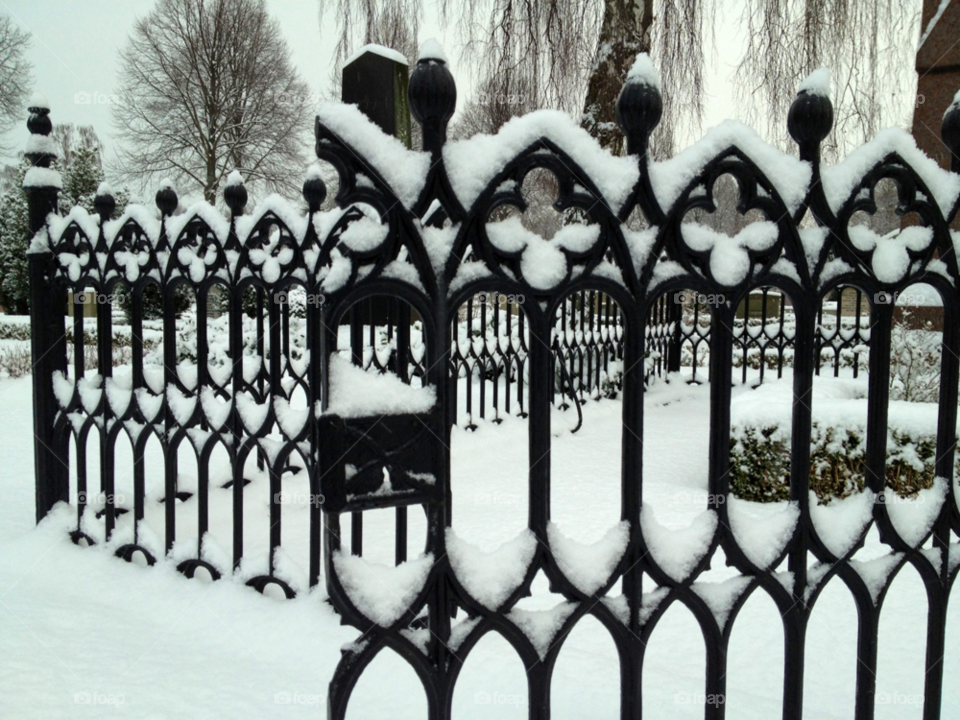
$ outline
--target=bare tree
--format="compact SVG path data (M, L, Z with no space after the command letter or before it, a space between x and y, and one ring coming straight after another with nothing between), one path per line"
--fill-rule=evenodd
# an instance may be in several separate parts
M103 145L93 126L76 126L71 123L55 123L51 135L57 146L58 161L63 168L70 165L76 152L80 149L91 151L99 157L103 156Z
M341 97L342 70L346 60L362 45L376 44L393 49L405 57L411 70L415 66L418 58L418 34L423 13L422 0L320 0L320 21L322 26L325 7L332 7L336 15L340 30L335 52L335 61L331 73L331 83L335 97ZM422 129L417 122L411 124L411 143L413 148L420 148Z
M322 27L324 10L329 7L336 15L339 31L331 80L335 90L339 91L342 68L345 60L360 46L373 43L393 49L402 54L412 67L417 60L419 27L423 16L422 0L320 0L320 18Z
M8 16L0 15L0 137L23 122L27 96L32 81L30 64L25 57L30 41L30 34L21 30ZM0 149L9 150L9 147L0 146Z
M745 0L743 19L749 41L736 73L743 80L737 84L739 102L752 113L752 120L766 123L768 134L786 148L790 144L784 121L798 83L813 70L825 66L831 69L834 81L835 126L824 146L826 157L833 157L871 137L885 125L902 119L892 116L899 105L891 101L912 78L921 3L913 0ZM912 96L915 88L909 84L906 94ZM904 67L911 71L909 76L904 74Z
M160 0L154 10L138 22L121 54L120 99L114 109L114 121L121 143L116 170L122 178L141 181L160 175L202 187L206 200L213 202L222 180L232 169L239 168L249 182L274 190L295 192L298 173L290 171L304 164L305 135L309 130L308 88L295 71L277 22L268 15L263 0Z

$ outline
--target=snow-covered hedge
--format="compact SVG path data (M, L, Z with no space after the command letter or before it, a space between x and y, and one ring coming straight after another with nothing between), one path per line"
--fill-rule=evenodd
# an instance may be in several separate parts
M760 387L736 398L732 408L730 489L732 493L743 499L762 502L772 502L789 499L789 489L792 395L789 382L777 381ZM812 399L813 418L810 447L810 488L822 503L864 490L865 467L867 402L867 380L821 378L815 383ZM887 437L886 486L902 497L914 497L919 491L933 486L938 410L937 403L891 401L889 405Z
M790 437L781 427L741 425L733 429L731 440L730 491L742 499L760 502L775 502L789 499ZM810 490L815 493L822 504L864 490L866 437L865 428L835 427L814 422L812 427L811 444ZM911 434L895 430L888 434L886 474L886 486L902 497L914 497L919 491L933 486L936 443L936 434Z

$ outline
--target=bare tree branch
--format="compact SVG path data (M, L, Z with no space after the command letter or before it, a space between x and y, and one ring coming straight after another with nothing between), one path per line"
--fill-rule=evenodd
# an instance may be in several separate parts
M30 34L20 29L8 16L0 15L0 136L4 135L23 122L28 95L32 83L31 66L25 55L30 43ZM0 144L0 150L9 152L10 146Z
M160 173L173 173L173 179L200 185L207 200L213 202L223 179L235 167L248 175L251 182L270 190L296 192L299 173L293 171L306 163L307 134L310 129L307 85L297 76L277 22L268 16L263 0L160 0L153 12L138 21L122 53L119 100L114 109L114 122L121 142L116 171L124 179L143 182Z

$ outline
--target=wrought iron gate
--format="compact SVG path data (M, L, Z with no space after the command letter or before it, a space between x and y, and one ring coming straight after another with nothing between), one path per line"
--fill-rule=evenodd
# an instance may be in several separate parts
M217 446L229 457L233 517L231 559L236 570L245 556L244 514L251 462L267 473L270 498L269 563L247 584L296 594L274 565L285 525L281 495L291 477L306 478L309 494L309 586L324 578L335 608L364 638L346 650L330 686L329 717L342 718L356 680L380 650L390 647L410 663L425 687L431 718L448 718L459 669L483 634L497 631L514 647L529 672L530 718L549 718L551 677L563 640L541 647L520 628L510 613L541 570L568 603L555 635L559 640L588 613L608 629L620 656L622 718L640 718L644 649L662 614L676 601L692 610L707 640L706 696L724 695L727 645L735 616L753 591L769 594L782 614L785 642L783 718L802 718L805 629L820 590L835 575L852 591L859 614L856 718L873 717L879 612L888 585L907 562L921 574L929 600L924 718L939 718L947 599L960 565L960 518L953 479L959 347L956 240L949 230L960 193L960 109L954 104L944 118L943 141L954 153L953 175L930 165L905 135L887 134L859 150L856 162L831 175L821 166L819 146L832 127L831 100L810 90L798 93L788 119L801 159L781 154L735 124L724 124L688 152L662 164L650 161L646 144L663 111L659 90L641 76L629 79L616 106L630 155L611 158L565 115L542 111L514 121L497 136L446 144L446 128L457 102L454 81L442 59L421 58L410 80L410 105L423 130L423 152L408 152L349 107L325 106L316 122L316 153L340 173L335 209L321 211L327 189L317 174L302 186L305 211L274 197L245 215L247 192L237 181L223 191L230 219L203 202L177 215L178 196L167 186L155 196L160 218L137 206L110 221L116 203L107 191L97 196L95 216L78 209L60 217L51 153L30 152L31 277L38 521L59 502L77 502L76 542L93 542L88 523L101 522L107 539L122 525L129 534L117 555L160 560L142 536L146 498L143 450L152 437L163 448L164 556L177 542L177 501L194 493L198 497L196 550L176 562L183 573L222 574L204 551L211 481L207 462ZM551 401L572 382L570 361L597 384L603 362L622 361L621 517L628 527L622 551L606 579L589 587L566 574L550 541L550 462L533 463L528 473L529 531L537 541L521 580L495 603L471 591L446 549L451 518L450 427L456 421L457 313L480 292L526 298L519 311L506 301L489 309L506 330L505 364L490 371L514 378L506 411L528 415L530 457L543 459L551 449ZM867 585L851 555L835 556L817 533L809 508L811 410L805 402L819 367L818 315L823 297L840 286L855 286L871 304L866 485L877 496L883 494L892 306L886 297L921 278L942 293L945 314L936 475L950 479L950 497L918 543L904 540L880 502L871 515L894 559L879 588ZM640 521L643 498L643 388L651 350L664 343L663 301L681 290L718 298L709 316L711 424L708 489L718 525L709 546L683 577L674 577L656 560ZM795 317L790 495L800 514L791 538L768 564L757 566L728 527L728 478L732 361L736 332L739 300L758 287L776 288L790 298ZM378 614L350 575L350 558L363 553L363 510L397 509L396 562L420 563L398 609ZM85 375L83 313L75 313L70 368L63 316L67 290L130 294L132 375L129 381L113 378L111 312L97 314L97 376ZM580 215L549 241L490 217L499 208L524 209L523 179L539 167L558 178L557 208ZM201 319L213 295L228 297L226 371L211 370L206 323L197 322L193 370L178 360L177 291L189 287ZM725 173L738 181L741 213L754 209L766 218L756 235L727 238L695 231L683 219L695 209L714 210L713 185ZM909 234L866 244L848 231L854 212L874 213L873 188L885 177L897 183L901 211L917 217ZM576 356L578 339L555 332L569 298L602 296L607 358ZM719 548L742 576L725 623L698 592L697 581ZM122 433L134 447L134 503L124 508L114 501L114 447ZM154 292L162 301L160 370L145 366L144 304ZM418 356L378 360L377 340L363 343L365 328L383 327L384 344L410 349L411 316L418 318ZM90 518L84 458L90 435L100 456L102 502ZM427 516L427 539L419 558L408 560L405 513L418 505ZM350 364L378 364L392 382L366 394ZM191 446L198 459L197 487L178 485L178 451ZM49 108L33 107L28 125L35 137L50 135ZM384 322L361 321L371 297L390 304ZM352 553L341 547L339 527L350 514ZM298 320L289 297L296 290L306 298ZM290 341L294 320L304 326L302 347ZM253 323L256 345L245 352L245 323ZM627 225L635 209L647 220L645 230ZM723 704L707 704L706 718L723 718ZM664 591L643 594L645 575ZM339 328L351 333L346 355ZM661 351L653 362L676 363Z

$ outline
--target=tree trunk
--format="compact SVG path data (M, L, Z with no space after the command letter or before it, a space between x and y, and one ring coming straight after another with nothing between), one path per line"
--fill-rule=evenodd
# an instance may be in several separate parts
M590 77L581 124L601 145L617 155L622 154L624 145L623 137L616 125L615 105L628 71L638 53L649 52L651 47L651 27L653 20L653 0L605 0L603 20L597 44L593 70Z

